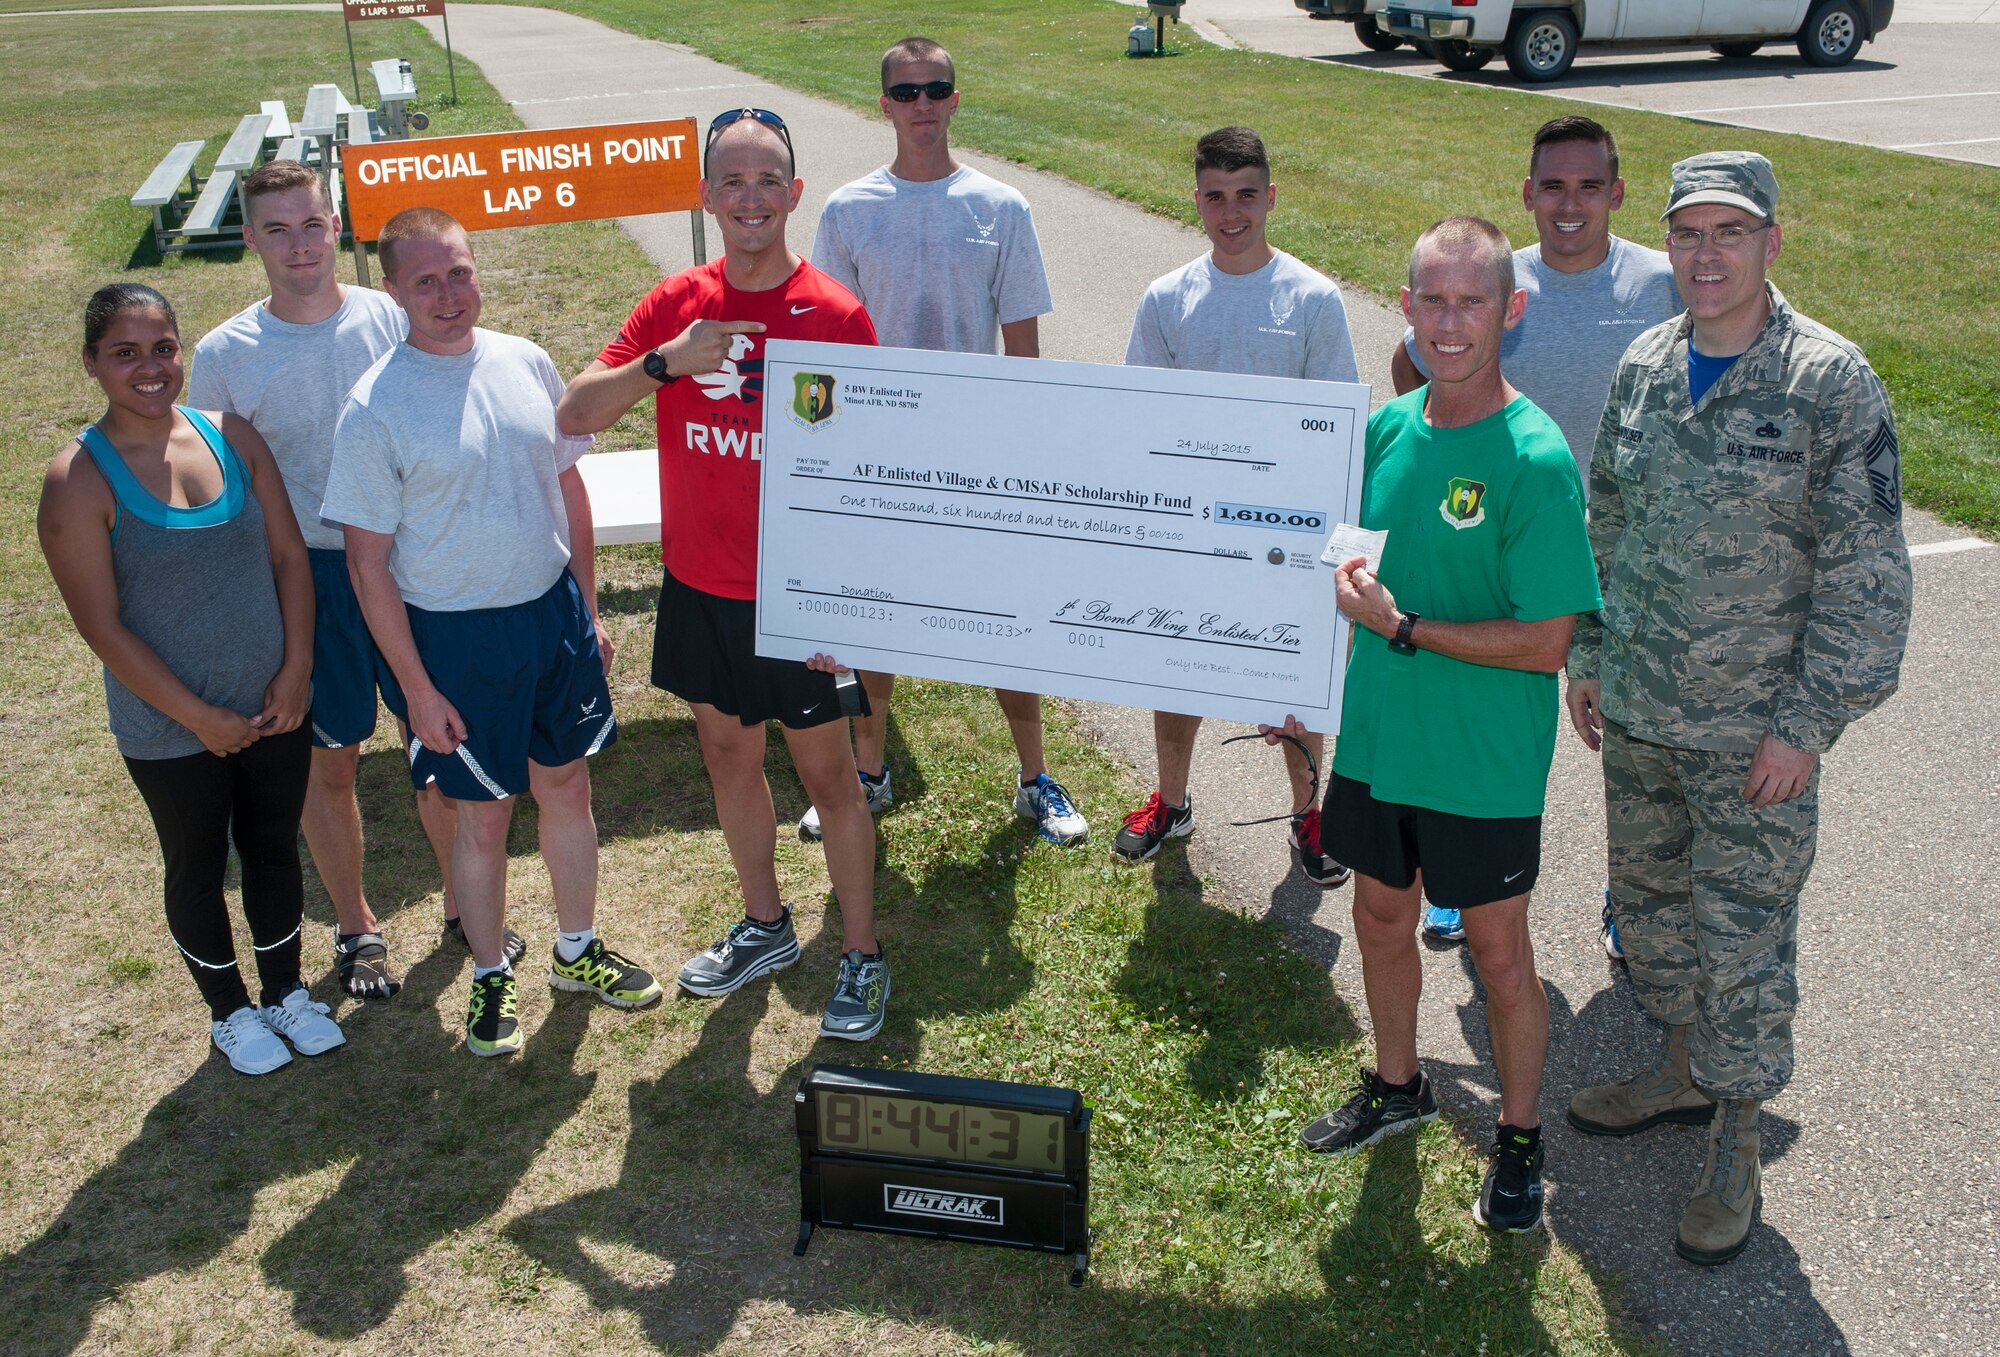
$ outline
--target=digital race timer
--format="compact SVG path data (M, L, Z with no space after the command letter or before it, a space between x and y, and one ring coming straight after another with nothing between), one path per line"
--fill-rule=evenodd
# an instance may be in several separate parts
M804 1254L815 1226L882 1231L1074 1254L1071 1284L1081 1286L1089 1251L1087 1154L1090 1111L1073 1090L958 1077L822 1065L811 1070L794 1097L801 1154L802 1220L795 1253Z

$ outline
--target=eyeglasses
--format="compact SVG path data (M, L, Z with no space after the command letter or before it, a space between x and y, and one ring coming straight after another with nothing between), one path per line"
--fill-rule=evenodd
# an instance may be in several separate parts
M1293 819L1318 803L1320 780L1316 762L1310 750L1301 739L1281 731L1273 731L1274 737L1295 747L1303 757L1310 775L1310 789L1304 806L1276 815L1230 822L1232 827L1246 827ZM1246 740L1261 740L1265 738L1260 732L1227 737L1219 742L1224 745Z
M927 96L934 102L942 102L950 98L954 92L954 83L949 80L937 80L923 83L905 82L888 86L885 92L890 99L900 103L911 103L916 101L920 94Z
M791 172L796 174L796 153L784 120L774 112L762 108L745 107L723 111L712 120L707 131L703 154L703 175L707 177L707 163L709 151L721 131L747 117L777 132L786 147Z
M1724 225L1707 231L1690 228L1675 228L1667 232L1667 243L1676 250L1689 251L1697 249L1705 239L1711 242L1719 249L1727 250L1742 246L1752 235L1769 229L1771 222L1748 228L1735 224Z

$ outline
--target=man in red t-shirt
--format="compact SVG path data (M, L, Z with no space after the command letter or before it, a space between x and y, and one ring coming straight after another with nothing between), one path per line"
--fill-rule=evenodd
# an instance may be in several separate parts
M719 996L799 958L790 907L781 901L775 870L776 816L764 768L767 721L778 720L805 790L822 813L829 875L842 911L842 958L820 1031L828 1037L866 1041L882 1028L891 981L873 925L874 826L858 783L832 661L823 655L803 664L754 654L755 578L759 476L764 428L763 347L767 337L874 345L874 327L854 296L789 249L784 231L803 189L784 122L767 110L737 109L718 116L710 126L700 196L724 240L723 259L664 280L635 308L615 339L570 383L557 411L561 429L572 434L602 431L648 394L655 396L662 499L663 576L652 670L653 682L689 703L713 787L718 817L744 892L746 913L719 942L680 969L679 984L696 995Z

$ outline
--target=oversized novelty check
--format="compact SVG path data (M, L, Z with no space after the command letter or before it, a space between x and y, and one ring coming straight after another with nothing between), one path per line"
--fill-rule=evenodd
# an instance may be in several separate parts
M1361 385L773 340L766 351L756 651L799 660L821 651L855 667L1234 720L1275 722L1292 712L1313 729L1337 729L1346 628L1335 607L1334 571L1318 559L1334 527L1358 516L1368 389Z

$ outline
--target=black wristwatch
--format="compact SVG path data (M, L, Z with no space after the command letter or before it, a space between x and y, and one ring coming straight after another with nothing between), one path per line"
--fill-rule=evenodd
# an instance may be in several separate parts
M647 351L642 360L642 368L648 377L663 385L669 384L678 379L678 375L670 373L665 359L658 347Z
M1417 651L1411 639L1414 626L1421 619L1420 614L1410 611L1405 611L1400 614L1400 619L1393 638L1389 643L1392 650L1402 654L1413 654Z

